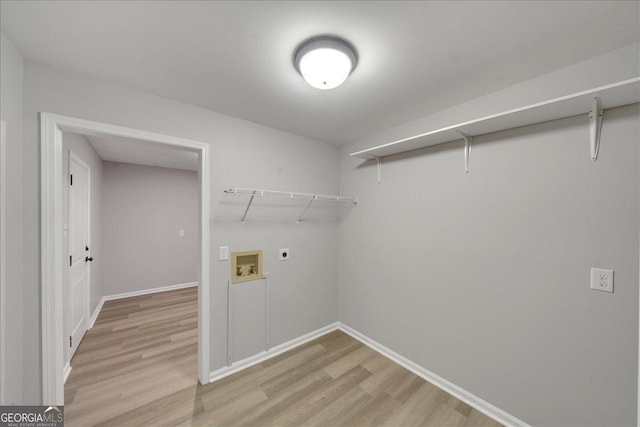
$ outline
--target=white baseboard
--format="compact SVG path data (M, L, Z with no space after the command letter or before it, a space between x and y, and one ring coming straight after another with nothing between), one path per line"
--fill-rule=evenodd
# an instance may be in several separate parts
M102 298L106 301L131 297L163 292L171 291L186 288L194 287L198 285L198 282L191 282L187 283L172 285L137 291L128 292L106 296Z
M67 362L64 367L63 370L63 384L66 383L72 369L71 365L70 367L70 362Z
M395 352L350 327L338 322L338 328L376 351L380 353L427 381L491 418L506 426L531 427L526 423L511 415L469 392Z
M94 325L101 310L103 306L105 301L106 301L104 297L99 301L99 302L90 319L88 329L92 329Z
M196 287L198 286L198 282L190 282L188 283L178 284L143 290L127 292L123 293L106 296L103 296L99 302L89 322L89 329L92 329L103 306L106 301L114 300L144 295L170 291L187 288Z
M233 363L233 364L216 370L210 373L210 382L216 381L269 359L299 346L303 344L335 330L339 329L339 322L334 323L273 347L267 351L264 351L257 354Z

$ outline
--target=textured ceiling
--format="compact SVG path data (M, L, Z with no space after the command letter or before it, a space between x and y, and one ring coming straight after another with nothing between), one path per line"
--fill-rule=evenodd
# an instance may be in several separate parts
M555 1L509 2L505 1L359 2L291 2L93 1L1 1L1 29L27 58L128 86L320 140L338 144L356 140L384 129L638 41L639 37L639 1ZM359 66L342 87L323 92L307 86L292 66L292 52L301 41L316 34L336 34L353 42L359 53Z

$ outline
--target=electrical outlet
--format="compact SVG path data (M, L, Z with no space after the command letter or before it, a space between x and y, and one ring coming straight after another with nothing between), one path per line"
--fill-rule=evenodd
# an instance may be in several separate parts
M591 281L590 288L594 290L609 292L613 293L614 283L614 271L607 269L591 268Z
M284 248L279 250L279 260L284 261L284 260L288 260L290 257L290 252L288 248Z

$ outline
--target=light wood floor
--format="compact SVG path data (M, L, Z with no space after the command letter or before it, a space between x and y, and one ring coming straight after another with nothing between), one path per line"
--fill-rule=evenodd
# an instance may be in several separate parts
M88 331L72 361L72 371L65 387L65 421L68 426L106 425L113 426L207 425L226 426L495 426L499 424L340 331L333 332L213 384L202 386L197 383L197 292L194 288L106 302L93 329Z

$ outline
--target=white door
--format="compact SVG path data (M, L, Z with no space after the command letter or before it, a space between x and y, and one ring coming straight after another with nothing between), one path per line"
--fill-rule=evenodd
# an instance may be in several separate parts
M69 280L69 289L66 304L69 309L70 330L67 344L70 348L68 361L72 358L82 338L88 327L89 315L89 273L91 259L89 249L89 178L90 174L89 167L70 151L69 164Z

